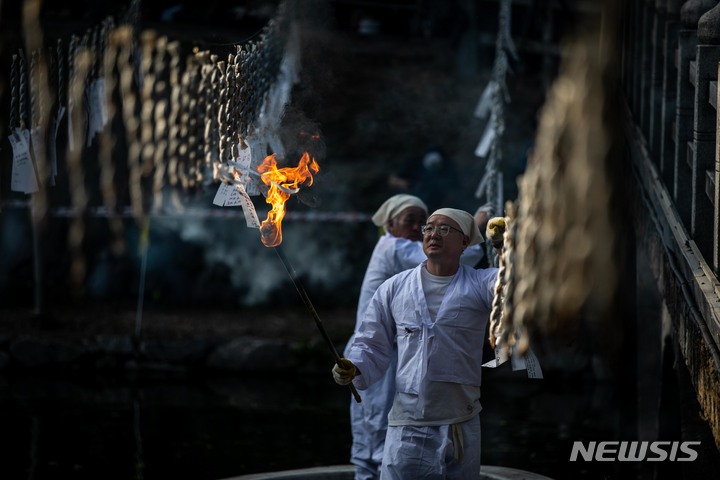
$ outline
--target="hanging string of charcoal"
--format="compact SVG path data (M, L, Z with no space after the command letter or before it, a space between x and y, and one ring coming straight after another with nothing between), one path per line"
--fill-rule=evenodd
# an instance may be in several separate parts
M510 103L510 97L506 83L506 76L509 68L508 53L516 60L518 56L511 35L511 14L512 0L502 0L499 7L498 20L498 29L495 46L495 57L491 77L481 96L474 113L475 117L483 119L490 115L483 134L475 150L475 155L482 158L487 157L487 162L481 179L475 193L476 198L480 199L484 198L487 203L491 203L497 213L503 211L502 175L500 171L500 165L502 161L502 141L505 129L505 103ZM491 265L498 265L498 259L494 248L488 244L487 253Z
M148 108L142 100L143 68L148 69L152 63L141 66L143 54L136 39L139 35L136 29L140 0L132 0L125 14L118 16L122 32L116 36L112 50L107 48L109 37L116 31L112 17L89 29L82 35L72 35L67 43L58 38L51 52L33 50L28 56L22 51L13 57L11 126L23 130L44 125L49 137L48 166L41 166L41 170L52 170L50 185L57 172L55 147L59 136L67 137L70 151L75 150L73 127L86 128L85 147L101 137L110 119L109 108L122 119L126 146L131 152L128 168L132 171L130 202L138 220L142 215L143 192L136 190L146 178L140 172L152 171L152 205L162 207L162 188L169 185L174 208L179 209L183 206L178 192L196 191L219 181L218 172L224 162L238 160L237 148L256 137L258 157L253 162L259 165L262 147L270 142L257 130L267 119L260 121L261 109L275 81L286 46L289 21L287 2L281 2L275 15L251 41L235 45L235 50L226 60L211 52L197 50L184 61L176 42L158 38L145 50L145 54L161 57L170 64L171 77L158 80L163 86L153 85L153 99L165 100L158 106ZM66 132L57 129L63 117L70 118L75 106L66 93L74 76L75 58L80 47L93 54L93 62L88 74L82 108L87 109L78 126L68 120ZM106 142L99 156L102 198L108 212L116 211L118 198L112 187L113 166L108 160ZM164 146L170 154L165 164L160 162L162 149L156 149L152 164L145 155L140 169L134 164L144 150L146 154L159 139L168 142ZM48 74L38 67L46 58L52 67L50 95L40 89L40 81L48 84ZM29 80L27 74L27 58L32 58L33 69ZM28 183L35 180L29 175L15 175ZM138 128L148 122L153 129L144 132ZM35 187L24 185L13 190L24 191ZM26 119L31 109L35 116L31 123ZM113 87L121 93L114 101ZM218 145L222 148L223 159L217 151ZM54 115L49 122L46 111Z
M275 144L279 115L271 107L260 121L269 91L274 87L287 44L289 17L284 1L260 34L235 49L226 62L215 53L195 51L184 60L178 43L150 34L140 49L138 25L140 0L133 0L124 15L118 15L118 28L112 16L79 35L71 35L68 42L58 39L45 48L39 20L39 1L29 0L24 3L25 48L14 55L11 70L10 129L13 154L11 190L33 195L34 226L47 210L46 189L54 184L60 159L67 169L67 200L71 206L68 246L71 258L70 275L72 283L80 287L87 271L84 253L87 213L97 210L91 201L100 197L114 237L113 252L122 252L124 199L129 200L133 219L142 226L143 242L147 241L150 210L163 208L166 190L174 209L181 212L192 196L218 183L218 172L229 163L237 162L239 148L253 142L253 165L260 165L271 139ZM35 285L43 285L38 246L36 253ZM57 145L66 138L67 149L58 156ZM97 157L86 152L97 141ZM67 129L58 128L65 117ZM99 186L99 196L90 189ZM137 311L143 311L140 296Z
M610 220L614 218L612 198L616 185L608 166L615 154L609 150L613 144L605 113L608 104L605 78L607 66L596 52L611 50L597 47L600 40L593 38L574 42L567 48L558 77L549 90L546 102L540 112L535 147L529 157L526 170L518 182L519 193L517 202L506 207L508 216L500 219L505 226L502 238L495 236L492 241L502 242L501 268L496 301L490 318L490 342L497 349L507 347L515 355L529 355L531 338L562 344L587 337L590 342L610 341L615 329L606 323L623 317L611 313L616 304L615 295L620 295L618 260L615 256L620 236Z
M133 32L129 27L122 28L115 39L120 101L118 106L124 127L128 149L129 185L134 216L141 229L141 273L134 338L139 338L142 326L144 275L148 250L150 211L159 212L167 210L184 211L188 202L221 180L220 174L236 164L242 141L258 122L257 116L277 73L284 46L285 19L280 8L256 40L246 45L240 45L224 60L217 54L195 48L186 57L180 44L152 31L141 32L140 39L139 83L132 74L131 47ZM257 155L264 155L264 149L257 148Z

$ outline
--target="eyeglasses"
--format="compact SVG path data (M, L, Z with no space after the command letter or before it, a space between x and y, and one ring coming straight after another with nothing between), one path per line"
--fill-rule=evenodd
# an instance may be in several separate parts
M426 225L421 226L421 231L423 235L430 235L434 234L436 230L439 232L440 236L444 237L448 235L452 229L464 235L464 233L460 230L455 228L448 225L441 225L437 226L433 225Z

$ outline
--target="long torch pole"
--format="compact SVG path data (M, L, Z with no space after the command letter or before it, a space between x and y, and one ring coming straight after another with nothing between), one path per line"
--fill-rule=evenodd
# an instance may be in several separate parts
M305 306L310 313L314 320L316 325L330 349L338 366L342 367L340 360L341 359L320 318L303 286L298 277L294 269L285 256L279 245L273 247L286 270L291 278L293 283ZM360 403L362 400L357 390L353 384L349 382L349 387L356 402Z

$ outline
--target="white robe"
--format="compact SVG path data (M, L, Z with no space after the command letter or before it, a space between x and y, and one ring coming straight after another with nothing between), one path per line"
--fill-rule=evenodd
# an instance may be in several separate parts
M390 360L386 374L365 389L362 404L351 400L351 427L353 438L351 461L356 467L356 480L375 479L383 456L384 441L388 423L388 413L392 405L395 392L395 366L398 358L394 355ZM386 232L378 241L371 256L363 281L357 309L355 332L359 329L366 309L378 287L386 280L396 274L415 267L426 259L421 242L394 236ZM461 258L462 263L473 266L483 258L484 250L480 244L467 248ZM346 357L353 342L354 334L348 342L344 353Z
M481 410L479 401L483 344L497 277L497 269L476 270L462 265L448 287L435 320L431 320L422 287L421 270L426 267L424 262L420 266L396 275L382 284L372 298L361 324L345 354L358 368L361 373L353 381L357 388L364 390L374 385L387 374L395 372L395 387L397 391L390 415L390 425L407 426L438 426L468 422ZM440 452L428 451L425 456L440 455ZM396 357L398 361L397 369L392 367ZM385 445L386 449L400 447Z
M356 467L355 480L377 480L382 459L387 426L387 417L394 395L394 367L397 357L393 357L387 373L364 392L362 404L351 400L351 426L353 441L351 452L351 461ZM387 279L400 272L415 267L426 259L421 242L409 240L386 233L378 241L373 251L362 283L357 312L355 333L361 323L367 306L378 287ZM345 354L346 355L354 337L350 338L346 347Z

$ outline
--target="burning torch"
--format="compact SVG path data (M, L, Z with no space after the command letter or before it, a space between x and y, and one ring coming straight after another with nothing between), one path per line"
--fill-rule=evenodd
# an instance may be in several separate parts
M260 225L261 241L267 247L272 247L275 251L292 281L307 310L311 315L324 340L330 349L337 364L342 367L339 355L307 293L294 269L281 249L282 236L281 223L285 213L285 203L290 196L299 191L299 185L303 184L309 187L313 182L312 172L318 173L319 167L315 160L310 158L309 154L305 152L300 161L298 167L293 168L287 167L278 169L274 155L267 156L257 170L263 183L269 188L265 201L273 207ZM356 388L351 382L349 386L356 402L361 402L361 398Z

